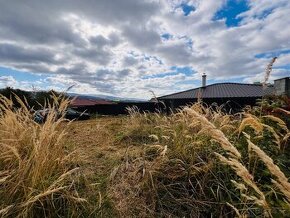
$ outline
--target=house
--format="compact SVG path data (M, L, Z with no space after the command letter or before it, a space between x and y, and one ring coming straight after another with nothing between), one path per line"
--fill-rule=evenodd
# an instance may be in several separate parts
M213 103L217 103L218 105L225 104L231 109L240 109L247 105L255 105L257 100L262 98L263 96L272 95L286 95L290 96L290 78L288 77L279 79L274 81L274 85L269 85L265 87L260 83L251 84L239 83L229 83L229 82L206 85L206 75L202 75L202 86L200 87L184 91L163 96L157 98L158 100L163 102L169 110L175 110L175 109L188 104L196 102L200 99L205 103L209 105Z
M102 100L91 99L80 97L74 97L70 103L69 107L74 109L78 111L84 112L84 111L88 112L93 113L95 112L95 108L98 106L110 105L114 105L115 103L110 101Z
M72 100L70 104L70 107L74 108L81 107L97 105L102 105L113 104L113 102L102 100L97 100L89 99L78 97L77 97L73 99Z
M70 104L70 108L72 108L78 111L83 112L88 112L92 114L107 115L112 115L127 114L129 113L128 108L134 108L140 112L142 113L145 112L156 112L157 110L161 110L160 108L161 106L157 103L152 102L132 101L123 101L115 102L103 100L88 99L88 98L81 97L77 97L72 100Z

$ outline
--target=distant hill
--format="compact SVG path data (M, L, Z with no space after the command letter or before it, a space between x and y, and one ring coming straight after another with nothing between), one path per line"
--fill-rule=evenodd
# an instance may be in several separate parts
M148 100L133 98L123 98L114 96L102 95L89 95L81 94L71 93L67 93L67 95L71 97L75 97L77 96L81 98L87 99L98 100L104 100L118 102L144 102L148 101Z

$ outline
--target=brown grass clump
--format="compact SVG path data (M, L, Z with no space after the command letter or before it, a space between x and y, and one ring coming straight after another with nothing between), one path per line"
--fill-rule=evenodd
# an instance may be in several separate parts
M272 115L267 115L258 117L248 111L241 114L228 115L222 112L221 108L207 107L199 103L186 107L176 113L166 117L159 114L151 115L144 115L135 113L129 117L130 132L137 135L140 131L134 132L134 128L144 131L143 135L147 133L148 140L143 141L144 152L138 157L127 157L117 170L115 170L110 189L111 196L121 216L134 216L138 215L142 217L205 217L247 217L256 216L260 217L285 216L289 199L289 183L286 174L282 172L281 166L288 161L284 159L288 154L273 144L286 143L289 132L286 124L283 120ZM281 162L279 166L273 162L269 156L262 149L268 149L270 154ZM250 143L246 137L251 135L259 147ZM268 171L275 177L271 182ZM132 136L132 145L137 144ZM276 193L276 187L280 190L281 194ZM265 166L260 163L258 159L262 160ZM241 115L245 118L240 119Z
M66 133L66 127L60 126L64 119L64 111L69 103L68 99L59 99L54 96L55 104L49 105L50 111L44 124L39 124L33 121L33 115L26 104L16 96L21 107L15 108L12 101L0 95L0 148L1 152L0 161L0 214L4 217L44 217L67 216L77 216L79 209L87 201L79 196L76 188L79 168L75 164L76 154L62 143L62 139Z
M144 146L144 152L141 158L133 158L125 161L115 173L110 192L117 209L121 215L133 216L137 214L144 217L169 216L198 216L222 213L221 211L227 211L226 206L217 207L212 213L206 209L209 205L213 205L218 204L218 198L223 198L222 190L226 187L222 180L223 174L215 175L213 171L216 166L210 159L212 149L206 143L209 137L204 137L201 131L201 123L196 120L193 114L186 110L182 110L177 113L167 117L158 114L137 116L134 114L130 118L130 123L135 125L135 127L144 126L151 126L150 131L148 127L148 137L150 138ZM231 128L231 119L227 116L223 117L218 115L211 110L206 110L205 113L214 121L217 126L225 131ZM211 184L213 188L218 187L218 191L206 189ZM201 106L193 105L198 109L203 110ZM216 127L209 125L210 131ZM216 138L221 141L217 134ZM130 129L134 126L130 124ZM130 208L125 205L131 205ZM137 208L138 213L135 213Z
M215 153L222 163L229 165L242 180L255 191L258 197L252 196L247 196L249 199L253 200L257 205L262 206L265 210L269 210L269 207L266 201L266 198L264 194L258 187L254 181L253 176L249 173L248 169L244 166L240 159L242 157L240 153L236 148L228 139L221 130L217 129L212 122L209 121L204 115L199 113L191 108L185 108L184 110L193 115L195 119L199 121L202 129L201 131L211 136L211 138L218 142L221 146L223 150L224 150L228 153L225 153L231 157L227 158L217 153ZM263 125L254 118L254 116L248 116L240 123L239 131L248 125L252 126L255 131L259 134L263 129Z
M126 164L120 166L116 168L112 171L111 177L111 186L109 189L109 195L114 201L114 206L118 213L119 217L154 217L156 200L154 197L155 195L154 190L150 184L152 173L157 165L152 162L145 161L141 159L127 160Z

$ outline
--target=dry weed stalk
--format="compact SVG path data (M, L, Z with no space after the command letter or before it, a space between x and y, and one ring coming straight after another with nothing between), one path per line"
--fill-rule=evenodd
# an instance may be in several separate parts
M288 201L289 205L290 203L290 183L289 183L287 178L283 172L282 172L278 166L274 164L273 160L262 150L248 139L247 140L247 141L251 150L253 150L264 163L272 174L273 175L276 177L276 180L272 180L272 181L280 190L286 197Z
M244 165L236 159L232 158L226 158L223 156L217 153L214 154L219 158L221 162L231 167L238 176L250 187L256 192L259 197L260 198L255 198L255 196L249 196L256 204L263 207L264 209L269 210L269 207L267 203L266 198L263 192L259 189L254 180L252 176Z
M252 115L247 113L248 114L243 114L246 116L242 121L238 129L239 134L248 126L249 126L257 133L255 134L260 134L263 130L263 126L262 124L256 116Z
M238 218L246 218L249 217L245 214L241 214L237 208L231 204L227 202L226 204L234 210Z
M289 131L287 126L285 122L281 119L275 116L271 115L266 115L261 118L265 118L273 121L277 123L281 129L282 129L287 132Z
M187 107L183 109L185 110L184 111L191 115L193 117L194 121L198 121L201 126L202 124L202 132L206 132L209 135L215 140L219 143L224 150L228 151L228 154L236 158L241 158L241 155L237 149L230 143L228 139L221 130L217 129L206 117L197 112L192 108Z
M238 129L239 135L244 131L247 126L251 127L255 132L256 134L257 135L262 137L263 133L263 129L264 131L265 129L272 133L272 134L275 139L274 143L275 142L278 146L280 150L281 140L280 138L283 136L271 126L266 124L262 122L263 119L267 119L273 121L278 124L278 125L282 130L286 132L286 135L289 131L285 122L279 118L272 115L261 116L261 118L259 118L251 114L247 113L243 113L245 117L240 124Z
M280 108L276 108L275 111L277 112L281 112L287 115L290 115L290 111L288 111L284 109Z
M14 96L22 107L14 108L13 102L3 96L0 96L0 148L1 152L0 161L0 204L3 209L0 211L8 216L23 217L33 217L36 210L45 214L45 207L60 207L55 205L63 199L63 204L77 204L85 200L79 197L73 187L74 183L73 174L76 174L76 168L71 169L72 157L62 142L63 138L66 133L66 128L62 128L61 124L64 120L64 111L69 103L69 99L61 99L53 95L54 105L48 105L50 109L45 124L39 124L33 121L33 115L27 107L27 102L23 102L18 96ZM10 209L12 204L14 210Z
M266 86L270 76L270 74L272 70L273 65L277 58L278 57L276 57L272 58L272 59L267 66L265 70L265 74L263 83L261 84L263 84L263 88L266 88Z

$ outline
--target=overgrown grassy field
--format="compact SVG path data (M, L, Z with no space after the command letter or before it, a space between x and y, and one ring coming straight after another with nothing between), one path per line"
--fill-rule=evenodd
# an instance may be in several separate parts
M22 108L15 109L10 100L0 96L0 153L0 217L7 217L289 217L290 211L290 151L288 138L290 134L288 128L289 112L278 109L275 115L264 112L261 107L249 108L240 113L229 115L223 112L221 108L210 108L199 103L185 108L174 114L168 116L161 114L141 114L131 109L130 116L108 117L99 117L86 121L69 122L58 116L54 111L64 111L68 104L67 100L55 100L55 104L51 105L52 110L44 124L39 124L33 121L33 115L22 101Z

